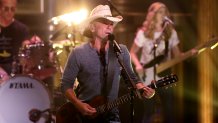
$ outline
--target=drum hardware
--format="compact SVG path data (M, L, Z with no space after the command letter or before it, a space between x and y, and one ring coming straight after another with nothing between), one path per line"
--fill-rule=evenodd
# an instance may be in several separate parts
M63 74L63 67L61 65L59 60L57 56L58 55L58 51L56 56L55 54L55 63L56 69L61 73L59 74Z
M52 117L51 110L50 109L46 109L42 111L41 111L37 109L31 109L29 112L29 120L35 123L39 121L40 117L41 118L44 114L46 118L47 117L46 121L44 122L47 123L55 123L55 121Z
M68 40L63 40L65 41L60 41L56 42L58 41L53 42L52 46L55 53L54 58L54 63L57 70L60 74L63 74L63 68L61 62L60 64L60 59L63 59L64 56L66 56L66 59L69 54L69 49L72 45L72 43ZM67 49L65 48L68 47ZM60 57L62 58L59 58Z
M44 47L45 45L46 44L39 42L41 43L29 44L25 46L27 49L34 47Z
M21 74L22 72L22 66L19 61L20 60L14 60L12 63L11 77L12 76L14 76L16 74Z
M46 44L39 42L41 43L31 44L26 45L23 47L19 48L19 50L18 57L22 57L29 58L31 54L31 48L44 47L45 45Z

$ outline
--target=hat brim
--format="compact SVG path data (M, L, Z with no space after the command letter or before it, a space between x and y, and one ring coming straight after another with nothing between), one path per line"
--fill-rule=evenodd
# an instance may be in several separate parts
M91 38L92 36L91 32L88 27L89 27L89 24L93 21L100 18L103 18L108 20L114 22L113 26L116 26L118 22L122 21L123 17L121 16L114 16L116 17L108 16L95 16L91 17L84 21L82 24L83 27L79 30L81 30L81 34L82 34L87 37Z

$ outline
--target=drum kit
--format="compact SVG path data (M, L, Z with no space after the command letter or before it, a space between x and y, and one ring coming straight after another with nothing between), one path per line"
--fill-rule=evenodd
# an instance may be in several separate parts
M48 47L46 47L44 43L38 43L34 44L28 45L23 48L20 48L18 55L18 62L15 62L15 63L12 69L12 72L15 74L19 73L20 74L31 74L35 77L41 80L53 75L51 74L54 74L55 70L54 66L50 60L49 59L48 52L49 54Z
M55 82L53 81L59 81L55 83L60 83L60 78L63 72L63 66L64 66L70 51L73 48L77 45L79 45L79 42L72 41L67 39L66 41L65 39L60 41L52 41L48 43L52 45L46 45L41 42L38 43L25 45L25 47L20 48L17 58L12 65L12 73L11 77L0 85L0 123L27 123L31 122L48 123L55 122L55 119L52 114L56 110L50 107L54 107L54 99L56 95L62 96L61 100L65 101L64 97L61 93L59 88L59 84L55 85L58 91L56 92L53 91ZM52 87L52 92L49 84L43 80L51 77L53 78ZM50 58L50 54L54 54L52 58ZM59 79L55 79L55 77Z

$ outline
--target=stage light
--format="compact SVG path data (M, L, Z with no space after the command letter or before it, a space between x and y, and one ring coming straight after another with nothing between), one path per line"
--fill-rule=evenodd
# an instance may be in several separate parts
M68 13L55 17L54 17L48 21L51 22L55 25L60 24L58 23L62 22L66 23L68 26L72 26L72 24L76 25L80 23L86 19L88 15L88 10L83 8L84 9L77 10L79 11L74 11L70 13Z

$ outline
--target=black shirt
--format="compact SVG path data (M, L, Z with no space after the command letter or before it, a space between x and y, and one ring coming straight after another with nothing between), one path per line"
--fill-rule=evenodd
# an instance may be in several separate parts
M1 27L0 36L0 65L4 70L5 68L6 72L10 74L11 72L11 64L13 61L13 59L17 56L20 46L21 48L22 42L28 38L29 32L27 26L23 24L17 20L14 20L14 22L8 26L6 27Z

